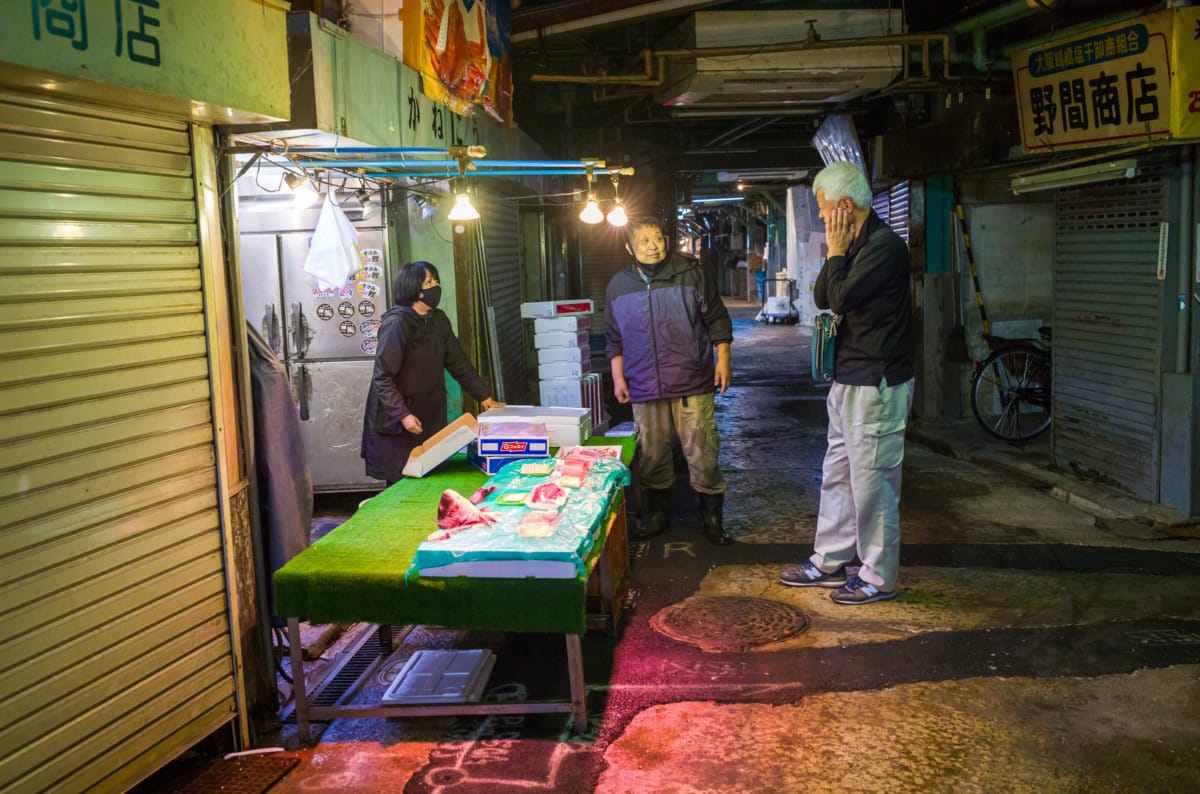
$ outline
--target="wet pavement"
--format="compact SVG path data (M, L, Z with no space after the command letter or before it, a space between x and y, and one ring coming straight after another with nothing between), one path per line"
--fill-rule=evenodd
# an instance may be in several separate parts
M823 588L783 588L778 574L811 553L825 433L824 391L807 378L808 331L794 326L756 324L749 304L731 304L735 321L734 388L716 401L729 489L725 518L736 545L713 548L699 532L697 501L681 481L674 490L675 520L669 534L632 546L630 604L617 637L591 633L583 638L589 729L574 733L565 716L340 720L314 726L314 745L300 748L292 723L259 744L283 746L303 758L272 792L744 792L846 789L893 791L1198 791L1200 781L1200 537L1183 518L1136 502L1109 486L1077 480L1050 466L1048 439L1019 450L990 440L972 423L917 423L907 448L902 508L901 594L896 600L856 607L833 604ZM508 699L566 693L560 637L419 629L411 633L363 695L375 696L418 648L491 647L499 657L486 697ZM334 659L363 627L352 627L324 656Z

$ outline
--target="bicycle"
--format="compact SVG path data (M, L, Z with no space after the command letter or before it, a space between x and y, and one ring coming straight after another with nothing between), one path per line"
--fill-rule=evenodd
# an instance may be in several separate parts
M991 435L1014 444L1022 444L1030 441L1048 429L1052 421L1052 371L1050 353L1050 328L1044 327L1038 329L1042 339L1006 339L988 336L988 341L993 350L976 368L972 376L971 401L973 412L980 423Z

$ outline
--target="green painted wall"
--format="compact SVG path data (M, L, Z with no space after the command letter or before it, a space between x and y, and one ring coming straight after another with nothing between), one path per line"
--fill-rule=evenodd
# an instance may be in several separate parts
M162 0L158 9L129 0L78 0L74 3L0 0L0 57L6 63L55 74L188 101L192 116L223 121L286 119L290 113L289 78L286 41L287 1L251 2L247 0ZM38 87L51 90L58 87L53 79L46 79Z

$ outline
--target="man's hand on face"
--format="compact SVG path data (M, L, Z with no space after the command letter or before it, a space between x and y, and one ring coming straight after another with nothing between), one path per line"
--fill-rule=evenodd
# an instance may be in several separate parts
M839 202L825 220L828 256L844 256L855 238L856 233L853 214L844 204L848 202Z

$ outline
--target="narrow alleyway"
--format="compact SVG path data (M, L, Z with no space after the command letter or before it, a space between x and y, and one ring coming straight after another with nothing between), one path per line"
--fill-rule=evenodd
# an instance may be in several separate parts
M272 792L746 792L820 790L931 791L1200 791L1200 539L1117 530L1020 477L909 442L905 467L901 594L895 601L856 607L836 606L822 589L781 587L778 573L811 552L825 434L824 394L807 376L807 331L793 326L756 324L749 304L735 304L734 388L716 401L728 480L727 523L738 542L722 549L706 544L698 528L695 501L683 482L675 488L676 520L668 535L633 546L631 606L617 638L595 633L584 638L590 729L576 735L564 716L341 721L315 727L315 746L298 749L294 724L269 741L299 752L304 759ZM560 638L419 629L407 638L374 687L380 687L418 647L492 647L499 654L488 697L514 699L564 689Z

